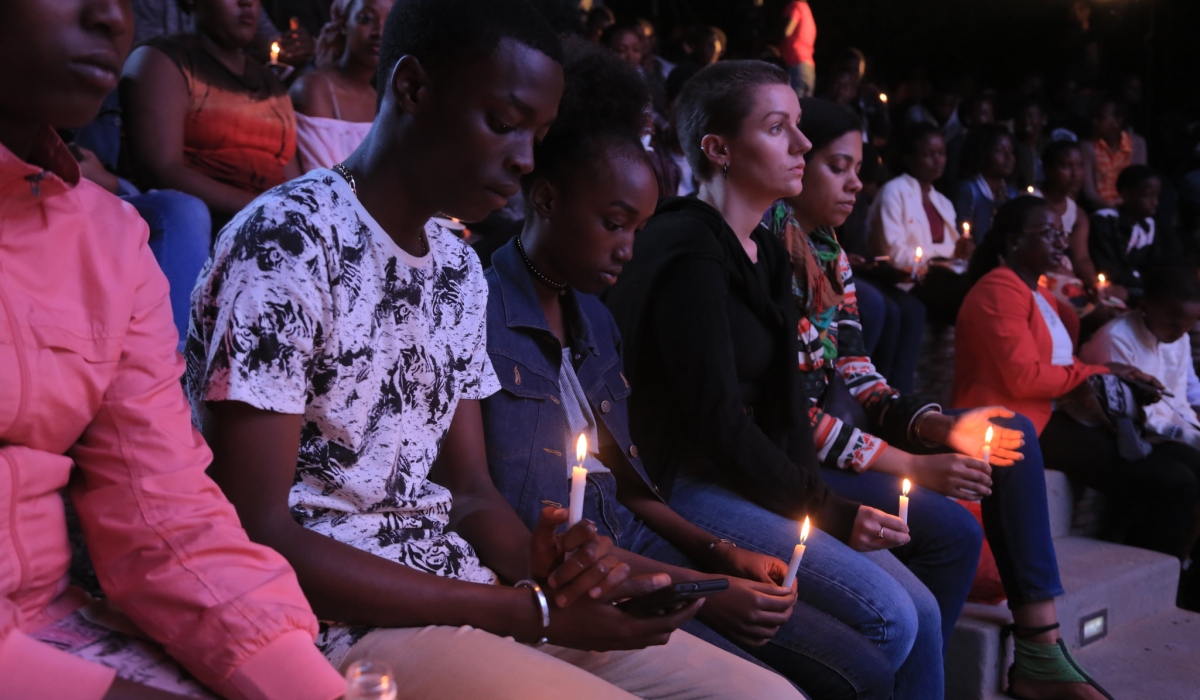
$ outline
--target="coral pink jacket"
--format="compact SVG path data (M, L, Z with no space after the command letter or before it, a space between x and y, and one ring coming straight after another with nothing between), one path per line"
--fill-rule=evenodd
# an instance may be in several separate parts
M148 229L131 207L81 177L75 159L49 128L28 164L0 145L0 699L40 697L85 700L104 696L114 672L33 640L27 633L70 613L83 596L66 584L70 554L61 495L66 489L77 510L100 582L113 603L203 682L226 697L329 700L342 694L341 678L312 645L317 623L288 564L276 552L249 542L231 506L204 472L212 456L193 426L180 384L183 362L178 355L166 281L147 245Z
M1030 289L1011 269L1001 266L983 276L968 293L959 312L955 335L955 369L951 403L954 409L1002 405L1029 418L1040 434L1050 420L1054 400L1063 396L1093 375L1109 372L1107 367L1087 364L1076 359L1070 367L1052 365L1053 340ZM1047 290L1038 290L1057 311L1073 340L1078 337L1079 324L1077 315L1067 304L1057 301Z

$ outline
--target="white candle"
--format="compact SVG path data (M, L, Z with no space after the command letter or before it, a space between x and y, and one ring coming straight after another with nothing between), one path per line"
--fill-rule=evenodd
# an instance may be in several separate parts
M906 525L908 522L909 500L908 496L911 486L910 480L904 478L902 488L902 494L899 500L899 517Z
M807 515L801 528L799 543L795 546L793 554L789 564L786 576L782 584L784 588L791 588L794 582L806 548L806 540L810 531L810 522Z
M583 465L587 452L587 440L585 435L581 434L577 442L577 465L572 468L568 527L575 525L582 519L586 486L587 470Z
M912 278L914 281L918 280L921 263L923 256L923 249L921 246L917 246L915 250L915 261L912 272Z
M970 239L971 235L970 233L971 227L970 222L963 222L963 238Z
M278 59L281 50L279 42L273 42L271 46L270 53L270 65L278 65Z
M985 463L990 463L991 449L991 444L994 434L993 427L989 426L987 429L985 436L985 442L982 453L982 461Z

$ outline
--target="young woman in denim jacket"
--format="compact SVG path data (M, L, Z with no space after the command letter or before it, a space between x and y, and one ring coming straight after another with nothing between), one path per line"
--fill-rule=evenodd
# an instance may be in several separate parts
M583 514L615 543L620 558L634 570L668 571L676 582L699 580L722 574L730 577L730 590L710 597L689 631L741 656L753 655L795 682L815 698L889 697L893 682L890 663L872 643L846 625L796 600L794 591L780 587L786 568L784 561L723 540L683 519L666 505L643 466L629 430L627 401L632 389L623 372L620 337L611 315L596 296L614 282L631 254L635 232L648 220L655 206L655 178L639 142L644 91L635 72L604 52L580 46L568 54L565 93L556 123L535 154L536 169L524 182L529 208L523 233L494 254L489 272L488 351L503 389L481 403L492 479L517 512L531 527L546 504L567 505L576 438L581 433L588 436L588 480Z

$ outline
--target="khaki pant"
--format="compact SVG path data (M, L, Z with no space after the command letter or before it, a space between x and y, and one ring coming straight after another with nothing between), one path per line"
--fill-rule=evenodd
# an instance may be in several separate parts
M725 652L683 631L674 632L666 645L634 651L587 652L550 645L537 649L470 627L433 626L422 628L389 628L372 631L352 647L343 663L343 670L356 660L367 659L387 663L397 676L400 698L407 700L485 699L494 700L630 700L634 697L667 700L731 700L738 698L758 700L797 700L803 697L784 678Z

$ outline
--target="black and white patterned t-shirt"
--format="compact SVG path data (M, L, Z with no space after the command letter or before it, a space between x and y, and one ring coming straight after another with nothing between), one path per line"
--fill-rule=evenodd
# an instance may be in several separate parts
M186 353L188 393L195 407L202 401L239 400L263 410L304 416L297 472L288 500L292 515L303 526L347 544L425 572L480 583L494 583L495 575L480 563L471 546L455 533L446 531L451 505L451 493L427 478L460 399L482 399L500 389L486 350L486 282L475 252L433 221L425 226L431 252L419 259L400 249L363 208L345 181L332 171L321 168L261 195L224 229L192 295L192 314ZM322 647L333 658L341 656L362 632L323 624Z

